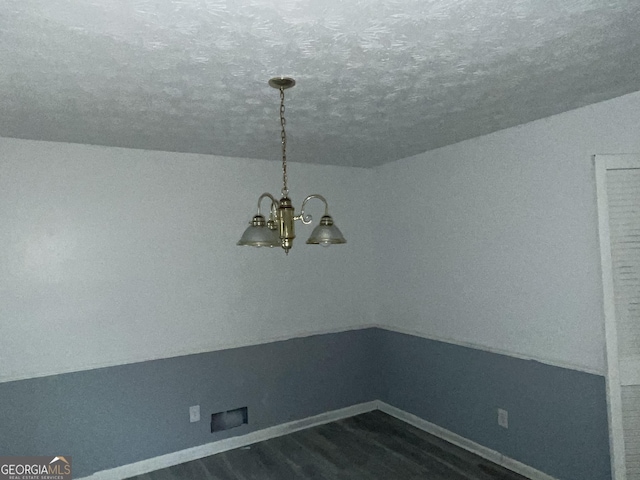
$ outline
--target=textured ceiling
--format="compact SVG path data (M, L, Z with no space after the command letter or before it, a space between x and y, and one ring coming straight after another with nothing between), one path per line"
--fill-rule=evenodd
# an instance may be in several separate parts
M0 0L0 136L257 158L279 159L278 92L266 86L271 75L294 75L299 85L286 93L290 161L363 166L376 165L564 111L640 90L640 1L570 0L53 0Z

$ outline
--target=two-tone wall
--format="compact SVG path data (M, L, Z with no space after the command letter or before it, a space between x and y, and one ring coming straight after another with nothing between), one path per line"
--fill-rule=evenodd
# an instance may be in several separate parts
M594 165L592 154L640 152L640 92L419 155L379 167L377 180L386 187L375 208L386 221L378 237L380 295L376 322L390 324L404 331L538 360L565 367L601 374L605 372L603 305L600 273Z
M72 454L77 476L212 441L207 422L188 424L188 406L200 404L204 414L248 405L253 419L245 432L377 398L556 477L574 480L609 478L604 379L604 343L592 153L640 152L640 94L634 94L368 170L355 168L291 164L292 195L298 204L306 194L322 192L349 243L329 250L303 244L311 228L299 228L297 244L287 258L280 250L240 248L234 245L253 213L259 193L279 191L280 173L273 162L4 139L0 139L0 455ZM496 427L496 408L509 410L510 430ZM365 328L376 324L388 330Z
M371 323L375 294L369 217L372 170L299 164L290 165L291 194L298 208L306 194L321 193L328 199L332 215L348 239L347 245L328 249L304 244L313 227L298 227L295 247L287 257L282 250L235 246L256 210L258 196L266 190L278 195L282 173L275 162L8 139L0 139L0 444L0 455L47 455L55 450L73 456L75 477L223 438L208 433L208 414L248 405L251 431L356 403L372 398L362 365L370 364L366 343L348 342L349 330ZM188 408L200 404L203 420L193 425L188 422ZM317 218L324 212L322 203L308 203L309 212ZM345 332L336 340L330 332Z
M377 328L367 328L156 360L2 383L0 387L0 450L3 455L71 455L76 478L142 461L143 465L109 473L108 478L164 465L163 457L179 451L181 459L192 448L349 407L381 401L559 479L608 479L609 465L604 379L598 376ZM210 433L210 414L243 407L248 409L248 423L232 430ZM504 430L494 421L496 404L512 412L528 412L526 416L511 417L509 430ZM190 424L188 407L200 405L201 421Z
M71 455L74 478L80 478L96 472L134 463L298 420L378 399L380 388L377 369L378 329L364 329L331 334L317 335L249 346L9 382L0 384L0 451L3 455ZM249 423L233 429L212 433L210 428L211 414L247 407ZM189 407L193 405L200 405L201 421L189 422Z
M286 258L282 250L235 246L256 210L258 196L266 190L278 195L281 185L281 171L274 162L6 139L0 141L0 382L216 350L356 327L371 323L374 293L372 247L369 232L371 170L299 164L290 165L291 195L298 208L306 194L321 193L328 199L331 213L349 241L346 245L329 249L304 244L313 227L298 226L295 247ZM322 203L309 202L309 212L317 217L324 212Z
M376 209L386 221L380 228L376 246L379 258L377 323L423 338L419 348L412 342L398 342L392 355L393 371L401 377L388 386L392 404L557 477L596 480L611 478L605 460L608 448L604 402L605 345L593 154L640 152L640 92L387 164L377 169L377 181L386 187L377 197ZM497 428L497 407L509 410L509 431ZM429 342L425 338L477 349L482 354ZM576 459L589 450L596 462ZM600 414L585 415L592 408ZM485 351L505 354L486 356ZM403 365L411 365L415 371L407 371Z
M381 398L388 404L457 435L473 442L536 470L518 471L534 480L546 479L539 472L564 480L604 480L610 478L610 458L609 454L605 380L601 376L491 352L406 334L384 330L382 334L382 376L385 383ZM498 425L497 408L508 411L508 430ZM482 452L474 446L473 451Z

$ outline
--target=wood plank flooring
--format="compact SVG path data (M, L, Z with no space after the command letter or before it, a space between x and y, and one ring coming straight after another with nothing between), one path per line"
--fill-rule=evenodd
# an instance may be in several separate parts
M132 479L139 480L366 480L528 480L523 476L516 474L379 411L374 411L254 444L250 446L226 452L142 475Z

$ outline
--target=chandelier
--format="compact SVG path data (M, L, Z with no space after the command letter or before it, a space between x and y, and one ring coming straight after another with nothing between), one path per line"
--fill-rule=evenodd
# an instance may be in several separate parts
M295 235L294 222L298 220L307 225L312 223L312 216L305 213L306 203L312 199L317 199L323 202L325 206L324 214L320 220L319 224L315 227L306 243L327 246L346 243L345 239L340 231L334 224L333 220L328 211L328 203L322 195L314 194L307 196L302 203L300 213L296 215L292 202L289 197L286 150L287 143L285 127L285 118L284 91L294 86L296 82L292 77L276 77L269 80L269 85L279 90L280 94L280 112L283 186L281 191L282 197L279 201L269 193L264 193L258 198L257 213L252 219L237 244L242 246L267 247L282 247L287 255L292 246ZM268 220L261 214L261 203L266 198L270 199Z

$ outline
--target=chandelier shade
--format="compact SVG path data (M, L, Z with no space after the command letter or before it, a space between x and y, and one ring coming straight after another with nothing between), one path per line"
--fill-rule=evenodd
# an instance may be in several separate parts
M333 244L341 244L346 243L346 241L338 227L334 225L331 216L326 215L321 218L320 224L315 227L306 243L309 244L318 244L322 246L329 246Z
M280 112L283 186L281 191L282 197L278 200L269 193L263 193L258 200L257 211L237 244L241 246L266 247L282 247L287 255L292 246L295 235L295 221L300 221L306 225L313 223L311 215L305 214L305 206L310 199L317 199L323 202L325 206L325 212L319 223L313 230L306 243L327 246L346 243L346 240L334 222L328 211L328 204L325 198L318 194L309 195L304 199L299 214L296 213L289 196L286 149L287 145L285 122L284 91L296 84L295 79L288 77L276 77L269 80L269 86L280 90ZM261 213L261 203L267 197L270 201L268 221Z
M280 241L275 229L269 228L265 222L265 218L261 215L255 215L247 228L238 242L237 245L243 246L266 247L275 247L280 246Z

